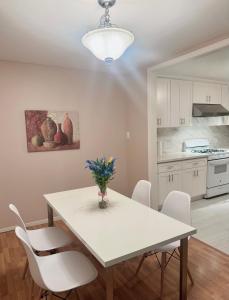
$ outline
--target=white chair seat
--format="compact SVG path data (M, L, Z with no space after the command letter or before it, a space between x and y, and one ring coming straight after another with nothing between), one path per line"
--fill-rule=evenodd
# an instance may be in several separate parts
M38 257L41 275L45 284L49 290L57 293L60 292L64 292L87 284L94 280L97 276L97 271L87 257L81 253L76 251L69 251L60 253L48 256Z
M61 229L56 227L47 227L45 228L38 229L32 230L27 230L28 235L33 249L37 251L48 251L56 249L67 245L71 243L72 241L70 237Z
M176 241L174 242L163 246L158 249L155 250L155 252L169 252L174 250L180 247L180 241Z

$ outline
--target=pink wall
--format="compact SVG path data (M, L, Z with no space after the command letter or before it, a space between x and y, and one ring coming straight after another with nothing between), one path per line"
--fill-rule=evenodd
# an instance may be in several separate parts
M25 64L0 62L0 138L1 142L0 151L0 228L14 225L14 221L8 209L9 202L15 203L22 212L26 222L33 221L46 218L46 206L42 194L91 185L94 184L88 172L84 167L85 159L92 159L103 154L109 156L111 155L118 158L116 178L110 186L123 193L128 193L127 164L127 143L125 134L127 127L127 106L126 95L111 75L103 73L97 73L82 71L75 71L58 68L52 68ZM80 118L81 149L77 150L37 153L27 153L24 114L25 109L70 110L78 110ZM138 112L134 109L130 116L130 124L135 123L133 119ZM136 149L132 151L131 158L136 156Z
M129 194L131 194L135 185L138 180L144 179L148 180L148 138L147 107L147 76L146 72L142 71L142 72L135 70L135 72L132 72L132 76L128 76L128 88L125 88L128 99L128 107L127 111L128 121L128 130L130 133L130 138L127 145L128 153L128 180Z

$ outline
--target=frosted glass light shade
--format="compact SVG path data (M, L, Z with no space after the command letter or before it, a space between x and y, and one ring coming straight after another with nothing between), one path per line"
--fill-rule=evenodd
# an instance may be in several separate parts
M100 28L89 32L83 36L82 41L83 45L91 51L97 58L106 62L111 62L119 58L134 41L134 35L130 32L124 29L119 28L115 27L103 27L105 28Z

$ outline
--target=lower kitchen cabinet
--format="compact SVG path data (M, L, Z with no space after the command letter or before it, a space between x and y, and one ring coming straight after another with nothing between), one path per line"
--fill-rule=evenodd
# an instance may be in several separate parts
M187 160L169 163L164 163L158 164L158 187L159 207L163 204L164 200L168 194L170 192L174 190L182 191L188 193L192 197L203 195L206 193L207 166L207 159L203 158L199 159Z
M201 168L197 168L188 170L183 170L182 175L182 182L181 187L182 185L182 191L188 193L191 197L195 197L197 196L206 194L206 182L207 168L205 167Z
M164 200L170 191L177 190L181 190L181 172L179 171L173 171L175 172L167 173L160 173L158 177L159 193L159 205L162 205Z

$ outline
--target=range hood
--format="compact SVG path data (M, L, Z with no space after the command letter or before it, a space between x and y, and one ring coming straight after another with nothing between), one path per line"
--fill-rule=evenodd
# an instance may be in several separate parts
M193 107L192 116L195 117L211 117L224 116L229 115L229 111L221 105L219 104L195 104L194 102Z

